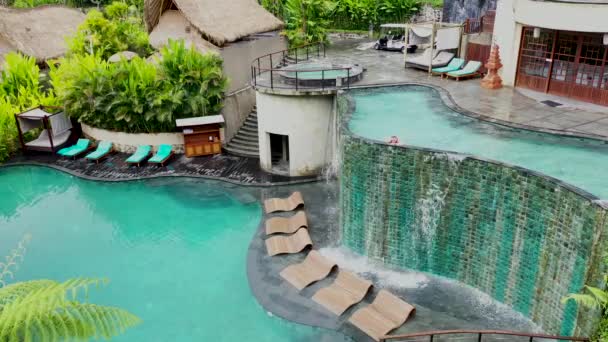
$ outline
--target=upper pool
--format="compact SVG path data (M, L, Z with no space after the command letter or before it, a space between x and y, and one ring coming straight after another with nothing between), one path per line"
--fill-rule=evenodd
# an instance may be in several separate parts
M0 169L0 256L8 255L26 233L32 235L24 260L15 274L15 281L42 279L64 280L75 277L105 277L111 279L108 287L90 291L90 300L95 303L122 307L142 318L143 322L112 341L180 342L204 341L309 341L333 335L325 331L289 323L266 313L251 294L246 274L246 262L248 246L261 219L258 190L219 183L184 178L118 183L109 183L86 181L46 168L19 167ZM334 340L343 340L340 334Z
M605 173L608 168L608 145L597 142L513 129L469 118L452 110L443 103L437 91L431 88L418 86L395 87L350 91L356 107L349 124L349 130L360 136L385 142L392 136L397 136L401 144L461 153L487 158L519 166L546 174L578 187L602 199L608 199L608 178Z

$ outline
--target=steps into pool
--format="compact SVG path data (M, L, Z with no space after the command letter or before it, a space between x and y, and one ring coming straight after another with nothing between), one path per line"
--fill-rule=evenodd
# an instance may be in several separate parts
M258 128L257 113L257 107L254 106L252 111L247 118L237 133L229 143L223 148L228 152L235 155L255 158L259 158Z

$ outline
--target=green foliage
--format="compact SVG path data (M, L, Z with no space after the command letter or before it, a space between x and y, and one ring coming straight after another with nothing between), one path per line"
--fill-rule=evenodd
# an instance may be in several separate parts
M97 54L106 59L118 52L125 51L132 51L137 53L141 56L148 56L152 51L147 33L144 28L143 22L138 8L134 5L130 5L124 2L113 2L102 11L96 10L89 11L85 20L79 27L75 36L68 41L70 55L83 54Z
M8 277L13 278L13 271L17 269L19 261L23 261L26 250L26 247L32 237L27 233L18 244L17 248L13 249L9 255L5 257L5 261L0 263L0 288L6 286L7 284L6 282Z
M228 83L222 72L222 59L214 53L202 55L193 49L187 49L182 41L171 41L161 52L161 60L154 64L139 58L110 64L98 55L77 55L63 59L58 67L52 66L50 74L51 82L67 114L88 125L109 130L135 133L168 132L175 130L175 119L180 118L217 114L222 108L223 93Z
M0 162L5 160L18 148L17 137L17 132L14 115L25 110L41 105L56 105L57 103L53 92L45 93L41 88L39 80L40 76L40 71L34 58L15 53L9 53L5 58L5 62L0 73Z
M315 42L327 42L326 30L330 23L329 19L336 7L334 3L328 0L287 0L285 6L287 17L287 28L284 32L292 46L299 46Z
M309 35L315 38L322 38L322 28L368 31L371 24L377 28L380 24L390 22L405 23L426 4L430 4L435 7L443 7L443 0L309 0L262 0L261 4L271 12L286 21L288 25L286 36L297 41L291 45L296 45L305 41L310 43L311 39L304 39L306 35L301 31L308 32L301 29L307 21L302 18L307 18L314 28ZM312 8L312 13L305 13Z
M103 338L108 339L123 333L127 328L140 324L140 319L127 311L118 308L97 305L79 301L79 297L85 297L90 287L106 284L105 280L81 278L83 279L73 279L60 283L50 280L39 280L12 284L0 289L0 340L10 342L26 342L30 341L49 342L72 340L86 341L92 338Z
M608 341L608 288L606 287L608 284L608 275L604 275L604 289L590 286L584 286L582 293L570 294L561 299L562 304L566 304L570 301L573 301L580 306L592 309L600 309L602 312L602 317L598 329L592 339L594 341L602 341L600 342ZM604 260L604 263L608 263L608 260Z
M79 278L66 281L62 283L50 280L36 280L5 285L4 281L7 275L12 277L11 268L16 268L17 259L23 259L25 252L25 246L30 239L30 235L25 235L22 240L0 266L3 271L0 275L1 284L0 289L0 341L9 342L33 342L86 341L101 338L109 339L122 333L127 329L140 323L141 319L126 311L118 308L103 306L87 303L86 299L90 288L108 284L106 279Z
M283 19L285 18L285 12L284 1L286 0L262 0L261 5L278 18Z

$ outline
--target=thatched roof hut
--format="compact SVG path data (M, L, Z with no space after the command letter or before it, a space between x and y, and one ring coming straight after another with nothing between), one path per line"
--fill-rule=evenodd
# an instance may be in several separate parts
M67 51L66 37L74 35L78 27L85 20L85 14L75 9L57 6L42 6L37 8L27 9L10 9L0 6L0 41L4 41L4 49L0 48L0 54L6 50L14 50L35 58L39 62L61 56Z
M192 27L206 40L221 47L228 43L233 42L253 34L277 30L283 27L282 22L258 4L257 0L145 0L145 21L149 32L153 31L167 10L178 10Z

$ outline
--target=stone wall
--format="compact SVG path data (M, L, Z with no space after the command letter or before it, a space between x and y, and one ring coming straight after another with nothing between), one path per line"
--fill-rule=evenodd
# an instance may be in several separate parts
M342 127L340 183L342 243L354 251L393 266L413 269L451 278L475 287L517 310L539 325L547 333L589 335L596 326L599 312L586 312L573 303L564 305L559 302L568 293L579 292L585 284L601 287L603 267L602 256L606 249L607 211L592 201L591 196L556 180L521 168L461 155L449 155L443 152L402 146L392 146L353 135ZM347 120L349 106L342 95L339 100L339 110Z
M138 134L119 132L115 132L103 129L92 127L81 123L83 135L88 138L97 141L109 141L113 143L113 149L120 152L131 153L135 151L139 145L151 145L154 147L164 144L172 145L175 153L182 153L184 149L184 139L182 133L162 133Z

